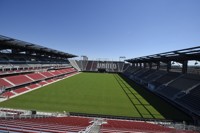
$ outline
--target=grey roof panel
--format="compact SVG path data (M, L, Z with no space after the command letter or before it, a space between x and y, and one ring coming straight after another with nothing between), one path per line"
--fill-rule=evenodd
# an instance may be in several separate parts
M35 44L27 42L12 38L1 35L0 36L0 40L1 46L13 47L23 49L31 50L39 52L45 52L51 54L56 54L56 55L68 58L77 57L76 55L71 54L60 51L53 49L42 46Z

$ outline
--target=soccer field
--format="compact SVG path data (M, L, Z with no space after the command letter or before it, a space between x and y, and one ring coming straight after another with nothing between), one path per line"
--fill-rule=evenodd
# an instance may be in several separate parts
M166 103L159 98L157 98L145 91L145 92L137 91L138 87L134 88L127 83L120 75L116 74L90 73L82 73L77 75L60 81L30 92L22 95L0 103L0 107L5 107L21 109L25 109L42 111L53 112L64 112L62 111L71 112L83 113L96 114L111 115L118 116L126 116L144 118L167 119L189 119L181 112ZM150 101L146 100L147 95L149 95ZM162 110L161 108L155 106L162 106Z

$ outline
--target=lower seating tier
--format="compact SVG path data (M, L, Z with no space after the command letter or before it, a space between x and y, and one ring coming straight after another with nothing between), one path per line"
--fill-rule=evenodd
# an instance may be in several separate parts
M199 105L200 99L200 86L198 86L192 90L187 94L184 96L180 98L177 98L176 101L183 105L188 107L192 109L194 111L196 111L200 116L200 103Z
M21 93L29 90L26 88L18 88L20 89L12 90L17 93Z
M40 86L36 84L32 84L27 86L27 87L31 89L34 89Z
M16 95L12 92L8 91L4 93L1 95L5 97L10 97Z

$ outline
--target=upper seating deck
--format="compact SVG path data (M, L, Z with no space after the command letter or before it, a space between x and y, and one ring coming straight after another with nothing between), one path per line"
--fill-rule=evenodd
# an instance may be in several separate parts
M58 71L62 74L65 74L67 72L63 70L56 70Z
M32 74L27 74L28 78L29 76L30 78L36 80L34 81L45 79L45 77L39 73L30 73Z
M58 71L54 70L49 72L51 73L55 76L62 75L62 73Z
M4 78L16 85L21 85L32 82L33 81L24 75L17 75L15 76L11 76Z
M75 72L77 70L73 68L66 68L68 69L63 69L66 70L68 72Z
M40 72L41 74L49 78L49 77L53 77L54 75L50 73L48 71L46 72Z
M14 86L12 85L8 82L2 78L0 78L0 87L3 87L8 88Z

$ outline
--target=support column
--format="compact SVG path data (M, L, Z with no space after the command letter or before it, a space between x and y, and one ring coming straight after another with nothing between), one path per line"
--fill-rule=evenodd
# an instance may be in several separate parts
M167 64L167 72L170 72L171 66L171 61L168 61Z
M182 72L183 74L187 73L188 63L188 61L183 61L182 64Z
M139 67L138 63L136 63L136 67Z
M140 67L141 69L142 67L142 63L139 63Z
M157 70L161 69L160 68L160 61L158 61L157 64Z
M149 69L152 69L152 62L149 62Z
M146 68L146 62L142 63L144 64L144 68Z

